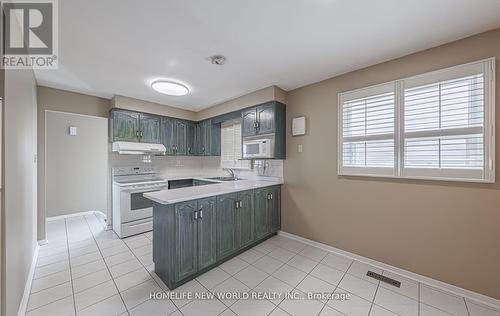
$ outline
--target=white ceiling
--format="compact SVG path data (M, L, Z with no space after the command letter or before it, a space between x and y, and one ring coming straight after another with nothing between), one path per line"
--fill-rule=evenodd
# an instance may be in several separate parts
M341 74L488 30L500 27L500 0L250 0L133 0L59 0L59 70L36 71L38 84L109 98L117 94L197 111L255 90L273 85L289 90ZM150 89L150 81L160 78L176 79L186 84L192 89L188 96L169 98ZM206 58L215 54L225 54L228 62L223 66L212 65Z

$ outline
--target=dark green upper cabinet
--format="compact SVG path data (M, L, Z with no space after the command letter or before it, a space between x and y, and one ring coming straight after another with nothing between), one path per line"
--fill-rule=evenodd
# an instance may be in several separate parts
M221 124L213 124L211 121L210 128L210 155L213 156L220 156L221 154Z
M111 138L112 141L130 141L135 142L139 141L139 113L126 111L112 111L110 119L110 132L112 133Z
M205 120L198 123L196 127L196 154L202 156L220 156L221 148L221 124L213 124L211 120Z
M186 151L187 155L195 155L197 154L196 149L196 126L197 124L189 122L188 124L187 122L187 132Z
M242 138L262 135L273 134L275 139L274 144L274 159L286 159L286 112L285 105L276 101L272 101L241 111L242 133Z
M255 108L252 108L248 110L244 110L242 113L242 135L243 137L256 135L257 131L257 113Z
M271 104L267 104L257 107L256 112L257 120L258 124L257 128L258 134L268 134L276 132L275 125L276 120L275 115L275 107L274 103Z
M110 136L111 141L123 141L138 142L157 143L161 143L161 118L157 116L123 110L113 110L110 115Z
M166 155L173 155L175 152L175 120L170 118L162 118L161 124L162 140L163 145L166 147Z
M160 133L161 127L161 119L160 117L143 114L140 114L139 117L140 139L141 142L152 143L161 143L161 137Z
M284 105L277 102L269 102L243 111L241 116L242 120L242 136L244 137L276 133L279 129L278 126L281 122L281 120L285 121L284 114Z
M187 139L187 123L184 121L177 120L176 122L175 135L175 154L178 155L186 155L187 153L186 147Z
M188 151L188 147L191 148L194 146L194 134L190 140L188 139L188 135L190 127L194 128L192 123L186 121L165 117L162 120L162 126L161 130L162 134L162 142L166 148L166 155L186 155L190 154Z

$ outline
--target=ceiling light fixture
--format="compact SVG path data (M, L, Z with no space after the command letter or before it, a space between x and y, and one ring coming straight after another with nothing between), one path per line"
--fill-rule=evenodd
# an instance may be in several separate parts
M156 91L160 93L172 96L181 96L186 95L190 92L189 91L188 87L180 83L164 80L159 80L152 82L151 87Z

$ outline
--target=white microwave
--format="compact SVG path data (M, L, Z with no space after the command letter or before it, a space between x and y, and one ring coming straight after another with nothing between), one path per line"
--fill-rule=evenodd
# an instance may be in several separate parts
M263 136L248 138L244 138L242 148L243 152L242 155L243 159L255 159L270 158L274 158L274 135L266 135L268 136Z

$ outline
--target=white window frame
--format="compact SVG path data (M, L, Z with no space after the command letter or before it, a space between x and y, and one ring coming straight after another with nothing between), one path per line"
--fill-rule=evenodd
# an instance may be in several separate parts
M223 155L222 148L224 141L222 138L222 135L224 135L223 128L227 127L227 125L233 125L233 129L235 125L240 125L241 130L241 119L236 119L234 120L226 121L221 124L221 162L220 160L221 167L225 168L229 168L241 170L248 170L251 168L250 161L248 160L237 159L229 161L230 160L223 160L224 156ZM235 142L233 142L233 150L235 154L238 149L239 148L235 148ZM239 149L241 159L242 151L241 145ZM240 145L242 142L240 140ZM240 136L241 138L241 131Z
M426 73L364 88L338 93L338 176L359 176L416 179L495 183L495 57L486 59ZM484 165L482 170L431 168L404 168L404 143L405 139L404 126L404 94L405 88L457 78L479 72L484 73L484 128L470 127L483 133ZM394 167L357 167L343 166L343 104L348 101L392 91L395 93L394 163ZM442 136L451 136L457 132L452 129L442 131ZM408 132L407 134L425 136L425 132ZM376 139L376 136L362 138L366 140L370 138Z

